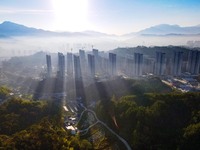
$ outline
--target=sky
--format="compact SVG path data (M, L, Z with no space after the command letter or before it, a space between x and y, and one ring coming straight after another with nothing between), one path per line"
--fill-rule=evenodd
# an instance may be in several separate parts
M28 26L47 30L56 31L66 31L75 32L88 30L92 30L106 33L111 34L117 34L119 35L134 32L136 32L149 27L160 24L176 24L182 26L189 26L200 25L200 0L0 0L0 23L6 21L10 21Z

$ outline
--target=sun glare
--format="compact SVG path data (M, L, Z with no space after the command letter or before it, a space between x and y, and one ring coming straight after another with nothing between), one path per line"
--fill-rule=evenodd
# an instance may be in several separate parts
M78 31L85 30L88 24L87 20L88 6L88 0L52 0L52 4L54 9L55 17L55 27L53 27L57 30L64 31Z

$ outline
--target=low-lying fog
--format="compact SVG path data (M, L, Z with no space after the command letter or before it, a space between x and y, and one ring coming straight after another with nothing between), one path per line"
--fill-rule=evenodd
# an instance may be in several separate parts
M100 50L100 51L104 51L111 50L118 47L132 47L140 45L147 46L158 46L179 45L183 45L188 46L188 41L198 41L200 36L183 36L179 35L159 36L139 36L135 35L133 36L118 36L96 37L88 37L82 36L74 37L30 37L32 36L26 37L20 37L4 38L0 39L0 56L1 58L6 57L18 56L29 55L34 53L38 51L55 52L61 52L65 53L69 51L77 52L79 49L83 49L87 51L90 51L93 47Z

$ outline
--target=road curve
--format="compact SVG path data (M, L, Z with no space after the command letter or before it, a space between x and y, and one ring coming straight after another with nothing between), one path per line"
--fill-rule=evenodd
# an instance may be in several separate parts
M80 118L78 122L78 124L81 119L84 113L88 111L89 112L90 112L94 115L96 120L98 121L92 125L91 125L87 128L81 131L88 131L89 129L90 128L97 124L98 123L102 124L104 127L105 127L113 134L122 142L123 142L127 149L128 150L133 150L131 148L125 139L124 139L116 133L109 127L103 122L102 121L97 118L99 117L97 117L95 112L91 110L86 108L87 107L82 106L85 110L82 112Z

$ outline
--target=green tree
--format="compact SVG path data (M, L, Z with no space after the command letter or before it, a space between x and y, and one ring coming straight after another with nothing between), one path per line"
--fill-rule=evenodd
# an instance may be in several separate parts
M185 150L189 150L198 149L200 148L200 123L196 123L198 124L190 124L186 129L185 127L183 138L183 143L181 149Z
M85 139L81 141L80 145L80 149L83 150L92 150L92 144L86 140Z
M1 86L0 89L0 99L4 100L9 94L11 91L11 90L4 86Z

